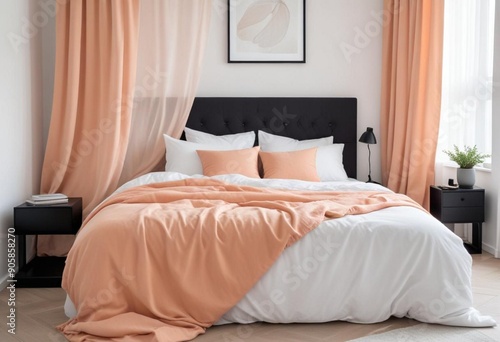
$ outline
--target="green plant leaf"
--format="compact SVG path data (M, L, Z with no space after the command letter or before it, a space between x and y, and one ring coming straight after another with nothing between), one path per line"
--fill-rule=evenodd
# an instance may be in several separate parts
M462 168L472 168L476 165L485 162L483 161L491 155L487 154L482 154L478 152L476 144L472 147L465 145L463 150L459 150L458 146L454 145L454 150L443 150L444 153L447 154L450 159L458 164Z

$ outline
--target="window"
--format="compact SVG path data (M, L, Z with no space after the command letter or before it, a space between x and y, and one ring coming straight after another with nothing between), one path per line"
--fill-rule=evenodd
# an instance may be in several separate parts
M492 148L492 106L493 74L494 22L495 0L446 0L445 5L444 33L442 97L441 114L437 160L448 160L442 149L452 149L454 144L460 147L466 145L476 145L481 153L491 154Z

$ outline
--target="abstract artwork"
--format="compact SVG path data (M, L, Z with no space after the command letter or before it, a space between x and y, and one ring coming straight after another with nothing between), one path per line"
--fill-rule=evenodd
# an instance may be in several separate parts
M305 63L305 0L228 0L228 62L233 63Z

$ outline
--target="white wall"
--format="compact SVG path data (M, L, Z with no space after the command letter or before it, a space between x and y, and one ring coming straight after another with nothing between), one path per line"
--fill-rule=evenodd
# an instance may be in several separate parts
M380 17L383 7L383 0L322 0L306 1L306 64L251 64L227 63L227 0L214 0L214 8L200 84L197 96L279 96L356 97L358 101L358 135L360 136L367 126L373 127L376 135L379 136L381 71L382 59L382 23ZM358 179L365 180L368 174L368 153L366 145L359 143L358 148ZM379 144L372 147L372 179L381 181ZM343 52L342 48L349 51L357 51L351 54Z
M41 42L38 30L30 29L28 23L32 21L33 15L37 10L37 2L25 0L9 1L3 0L0 15L0 64L0 89L1 119L0 132L1 167L0 186L0 289L4 287L7 277L7 228L13 226L13 207L23 202L30 195L39 191L39 183L43 153L42 148L42 93Z
M43 94L43 145L44 151L47 142L52 106L54 88L55 56L56 43L55 34L56 34L55 27L55 16L52 16L52 11L48 12L44 11L50 15L46 25L40 28L40 31L42 43L42 58L41 62L42 66ZM49 9L56 8L56 0L37 0L41 3L44 3Z
M491 241L496 241L495 247L496 245L495 257L500 258L500 178L500 134L497 133L500 131L500 4L497 0L495 11L495 37L494 60L493 90L492 133L492 171L487 190L491 191L493 196L491 212L492 211L490 234Z

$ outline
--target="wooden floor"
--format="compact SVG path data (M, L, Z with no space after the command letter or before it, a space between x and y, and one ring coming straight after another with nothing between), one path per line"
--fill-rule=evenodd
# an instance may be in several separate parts
M408 319L400 319L392 318L382 323L366 325L337 322L321 324L300 324L278 325L264 324L242 325L232 325L209 328L206 334L195 339L196 342L238 342L249 341L253 342L272 341L344 341L391 330L415 325L421 323ZM16 289L16 306L17 320L16 335L9 334L6 329L8 310L7 302L8 292L4 289L0 294L0 318L1 316L0 342L14 341L28 342L33 341L62 342L67 340L53 327L66 321L63 309L65 294L61 288L39 289ZM473 255L473 279L474 307L486 315L491 315L500 323L500 259L495 259L489 254ZM500 342L500 327L495 328L481 329L483 333L492 337Z

